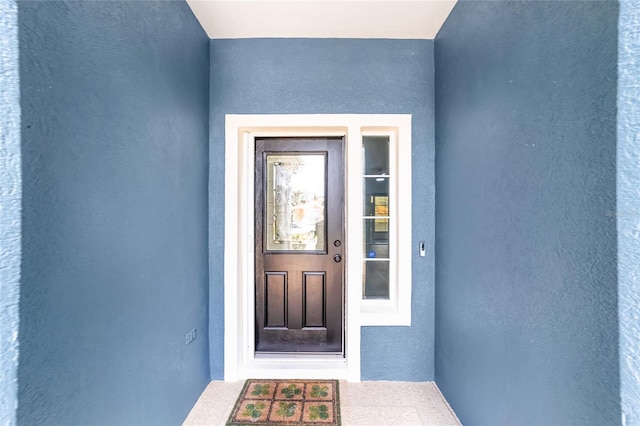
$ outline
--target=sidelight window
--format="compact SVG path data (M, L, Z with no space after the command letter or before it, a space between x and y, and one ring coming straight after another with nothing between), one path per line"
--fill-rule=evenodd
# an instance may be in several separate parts
M395 126L383 127L361 127L361 153L360 157L361 173L361 245L360 258L362 283L361 320L362 325L411 325L411 263L412 259L411 202L411 134L410 123L400 120Z
M389 184L390 180L389 159L389 136L363 136L363 188L364 192L363 207L363 299L389 299L390 244L389 237L390 214L389 207Z

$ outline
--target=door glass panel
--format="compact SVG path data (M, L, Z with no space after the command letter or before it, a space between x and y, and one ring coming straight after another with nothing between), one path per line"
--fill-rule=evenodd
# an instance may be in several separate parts
M326 193L325 180L325 154L288 155L274 154L267 154L266 159L266 211L264 237L267 251L326 251L325 210L325 199Z

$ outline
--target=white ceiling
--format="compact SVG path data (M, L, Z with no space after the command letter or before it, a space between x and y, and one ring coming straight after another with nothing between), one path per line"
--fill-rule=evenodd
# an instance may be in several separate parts
M216 39L235 38L380 38L405 39L433 39L451 11L457 0L282 0L278 1L266 0L186 0L190 7L210 38Z

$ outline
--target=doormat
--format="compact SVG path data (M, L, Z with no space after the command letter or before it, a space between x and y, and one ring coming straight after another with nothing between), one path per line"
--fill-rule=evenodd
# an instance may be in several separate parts
M340 417L337 380L263 380L251 379L246 381L227 422L227 426L254 425L258 426L297 425L314 426L312 425L335 426L340 426Z

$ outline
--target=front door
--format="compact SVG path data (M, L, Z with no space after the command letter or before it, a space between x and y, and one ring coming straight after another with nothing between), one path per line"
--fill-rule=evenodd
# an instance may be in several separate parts
M255 156L255 278L255 344L256 352L267 353L296 352L321 353L343 353L344 305L344 181L343 138L257 138Z

